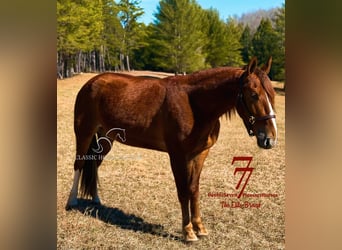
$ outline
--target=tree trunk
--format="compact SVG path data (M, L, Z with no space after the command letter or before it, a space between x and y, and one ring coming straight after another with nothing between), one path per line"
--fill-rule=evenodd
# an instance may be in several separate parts
M103 44L101 47L100 60L101 58L100 62L101 72L102 72L106 71L105 64L105 47Z
M86 54L88 54L87 59L87 63L86 61L87 67L86 65L87 69L87 72L91 72L92 70L92 62L91 57L92 59L91 55L91 51L90 51Z
M104 57L104 61L105 69L110 71L112 70L112 66L110 54L108 49L105 47Z
M123 71L125 70L124 61L124 56L121 52L120 55L120 70Z
M61 53L62 52L57 52L57 75L58 79L63 79L63 59Z
M86 56L87 58L86 54L82 54L82 71L86 71L85 72L87 71L86 64Z
M92 69L93 72L96 72L96 53L97 52L93 51L91 53L91 64L93 68Z
M130 68L129 57L127 54L126 57L127 70L130 71Z
M65 78L69 77L68 68L68 64L69 64L68 62L69 60L67 55L64 55L63 62L63 77Z
M83 52L79 51L77 61L77 73L80 73L81 71L81 67L82 53Z

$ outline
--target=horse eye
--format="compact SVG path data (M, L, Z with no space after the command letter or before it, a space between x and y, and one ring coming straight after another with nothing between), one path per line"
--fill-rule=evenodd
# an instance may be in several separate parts
M254 92L251 94L251 96L254 100L258 100L259 98L258 94Z

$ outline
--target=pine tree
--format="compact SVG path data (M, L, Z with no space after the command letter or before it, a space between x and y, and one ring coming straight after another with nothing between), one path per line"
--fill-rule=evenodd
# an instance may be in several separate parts
M141 37L139 43L141 46L132 50L132 64L134 68L135 69L144 70L142 69L153 70L158 70L155 66L153 59L155 56L155 47L152 45L154 44L152 36L153 30L152 23L147 26L143 23L140 28L142 33L145 35Z
M227 28L226 24L221 20L219 16L219 12L215 9L205 10L206 17L203 21L203 25L207 30L206 34L208 41L205 47L206 57L206 63L213 67L222 66L226 64L227 60L227 52L229 49L228 39Z
M262 19L252 40L253 51L253 55L257 57L260 62L267 62L268 58L272 55L273 61L272 66L269 75L273 80L276 75L278 70L277 65L275 62L277 57L279 53L279 48L278 37L275 30L273 28L270 19Z
M204 13L195 0L161 0L158 7L155 16L154 27L154 31L153 35L157 52L155 61L157 65L165 70L181 73L186 72L191 72L203 68L205 64L205 58L203 48L205 44L205 36L202 30L201 23Z
M251 30L248 25L246 25L241 36L240 42L242 46L241 52L242 58L245 64L247 64L253 55L252 54L252 39Z
M275 21L275 29L277 37L279 47L277 56L274 61L275 64L277 69L276 73L275 78L279 80L285 80L285 6L283 5L278 11L275 18L274 23ZM285 89L285 84L284 87Z
M119 49L123 40L124 32L122 27L118 16L119 8L116 3L112 0L103 0L103 16L104 28L102 36L103 36L104 44L105 66L107 70L114 70L112 69L118 70L118 66L120 63L119 59L120 49Z
M102 1L98 0L97 1L87 0L80 1L62 0L57 0L57 38L58 60L58 64L62 69L58 70L61 77L66 77L73 74L72 73L76 67L76 72L80 71L82 52L89 54L90 66L96 68L96 61L92 60L91 50L92 51L99 49L102 43L102 39L101 35L103 30L102 13Z
M129 58L132 54L132 50L136 49L142 46L139 42L141 41L141 37L145 35L142 31L143 31L142 24L137 21L139 17L144 14L143 9L139 6L140 2L139 0L121 0L118 5L120 9L119 13L119 17L124 31L124 34L120 50L120 59L122 63L121 68L124 69L123 63L124 59L126 61L126 65L128 72L130 69L130 65Z
M228 18L227 23L227 39L229 39L225 42L228 44L228 50L226 51L227 57L226 65L229 66L242 66L243 62L240 51L242 47L240 40L242 33L242 25L239 25L235 19L233 18Z

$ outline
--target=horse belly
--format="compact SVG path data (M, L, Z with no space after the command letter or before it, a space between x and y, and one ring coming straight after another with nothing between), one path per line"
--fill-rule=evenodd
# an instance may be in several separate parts
M166 152L167 152L167 150L165 142L163 135L163 133L157 129L153 129L151 128L144 131L140 131L128 130L126 132L126 141L122 143L127 145L132 146L150 149Z
M158 112L148 127L144 127L128 128L126 130L126 141L122 143L127 145L156 150L160 151L167 152L167 149L164 136L164 127L162 115L162 112Z

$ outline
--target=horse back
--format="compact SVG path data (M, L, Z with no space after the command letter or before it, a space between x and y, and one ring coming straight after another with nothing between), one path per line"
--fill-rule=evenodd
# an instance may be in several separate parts
M98 114L101 121L109 126L113 126L129 128L131 127L148 128L154 118L160 109L165 98L165 87L161 84L159 79L155 79L131 76L122 74L112 73L105 73L97 76L88 81L82 90L89 100L88 105L96 105Z

